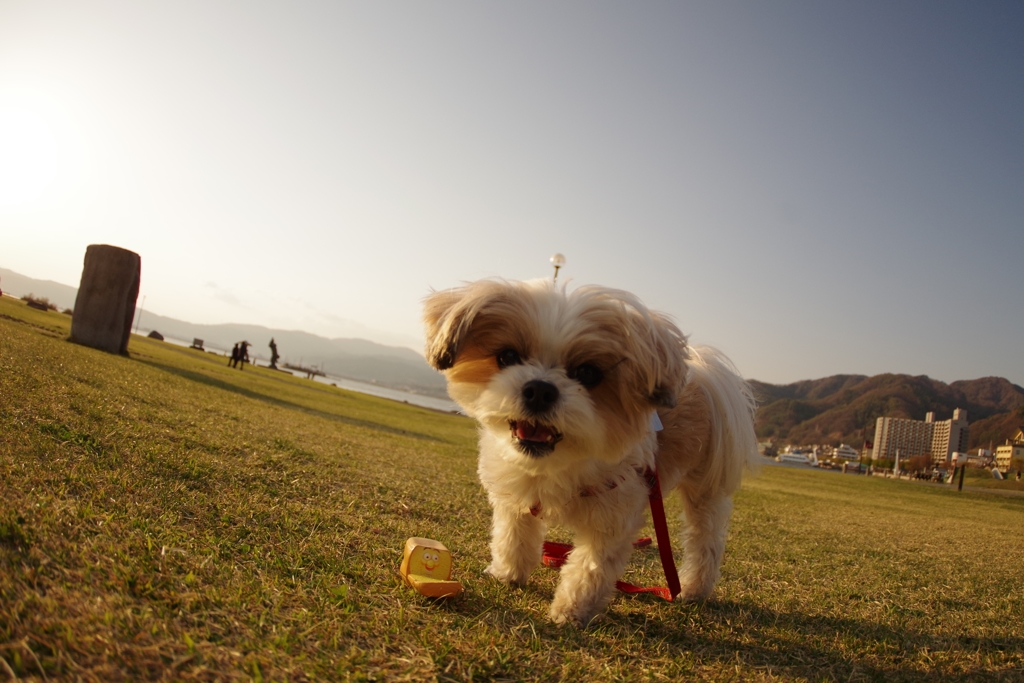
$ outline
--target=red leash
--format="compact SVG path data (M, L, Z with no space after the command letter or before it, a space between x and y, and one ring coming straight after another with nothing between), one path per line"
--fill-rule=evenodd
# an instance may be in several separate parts
M660 556L668 587L641 587L622 581L616 581L616 588L622 592L631 594L644 593L652 593L668 601L672 601L681 591L679 580L672 552L665 514L659 479L655 470L648 468L643 474L647 480L649 488L649 500ZM542 562L546 566L557 568L564 564L573 548L572 544L544 541ZM635 548L645 547L651 544L651 538L645 537L633 543Z

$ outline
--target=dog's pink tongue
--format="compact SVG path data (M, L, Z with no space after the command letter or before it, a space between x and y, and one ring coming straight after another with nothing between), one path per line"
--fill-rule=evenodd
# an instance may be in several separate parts
M516 435L520 440L527 441L550 441L553 437L553 432L547 427L543 425L525 421L518 421L516 424Z

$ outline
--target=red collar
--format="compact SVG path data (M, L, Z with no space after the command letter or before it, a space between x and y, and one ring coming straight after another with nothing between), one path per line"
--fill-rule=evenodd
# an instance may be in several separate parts
M608 480L598 485L588 486L581 489L578 495L582 498L594 497L608 491L613 490L626 481L625 475L618 475L617 478ZM646 479L649 490L652 485L652 476L656 476L651 468L645 468L633 467L635 472ZM530 513L534 516L539 516L543 510L541 502L539 501L530 507Z

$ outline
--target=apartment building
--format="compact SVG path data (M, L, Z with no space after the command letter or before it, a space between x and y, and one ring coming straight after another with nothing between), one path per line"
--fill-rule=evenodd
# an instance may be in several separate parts
M967 411L957 407L954 411L952 419L939 422L934 421L934 412L928 412L924 421L891 417L879 417L876 421L876 426L872 459L894 460L898 452L901 461L920 456L930 456L935 464L948 463L953 452L966 452L968 440Z
M954 410L952 419L934 423L934 413L929 413L934 426L931 455L935 464L949 463L953 452L967 453L968 447L968 424L965 410L958 408Z
M996 467L1006 472L1011 466L1011 462L1014 460L1024 461L1024 428L1019 428L1013 438L1007 440L1005 444L996 448L995 461Z

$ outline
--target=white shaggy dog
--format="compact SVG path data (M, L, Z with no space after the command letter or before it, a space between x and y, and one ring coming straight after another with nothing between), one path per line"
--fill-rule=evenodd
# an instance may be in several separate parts
M709 348L689 348L683 334L665 315L649 310L630 293L596 286L581 287L570 293L546 281L516 282L486 280L431 294L425 301L428 361L447 376L449 395L481 425L478 473L493 509L490 574L503 581L521 584L539 564L547 525L563 525L575 532L575 547L562 571L549 614L555 622L585 625L610 602L644 520L649 497L645 469L656 468L664 491L678 490L684 505L683 561L679 574L684 599L699 599L709 595L719 577L733 492L739 487L743 466L756 463L756 442L753 427L754 402L748 387L724 356ZM655 411L664 429L652 429Z

